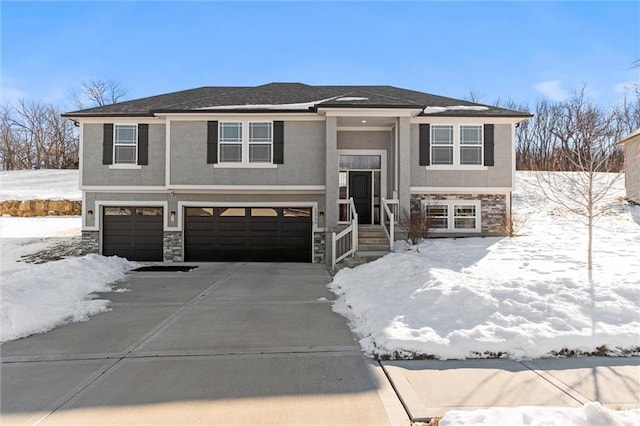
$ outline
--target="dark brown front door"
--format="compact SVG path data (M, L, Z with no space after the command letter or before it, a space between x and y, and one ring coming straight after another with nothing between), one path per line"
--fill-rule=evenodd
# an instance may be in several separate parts
M358 214L358 222L362 224L371 224L371 213L372 195L371 191L372 187L372 173L367 171L351 171L349 174L349 196L353 198L356 210Z

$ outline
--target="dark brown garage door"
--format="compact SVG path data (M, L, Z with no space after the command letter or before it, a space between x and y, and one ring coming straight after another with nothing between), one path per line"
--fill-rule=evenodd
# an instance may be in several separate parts
M261 207L190 208L185 208L184 237L185 261L242 261L301 262L312 262L312 231L311 208Z
M163 209L159 207L104 207L103 220L103 255L107 256L116 255L130 260L151 261L163 261Z

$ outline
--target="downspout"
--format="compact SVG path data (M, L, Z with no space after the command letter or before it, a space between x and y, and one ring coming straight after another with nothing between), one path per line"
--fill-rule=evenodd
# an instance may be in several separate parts
M393 195L393 199L398 199L399 175L399 168L398 170L399 163L398 146L399 132L398 119L396 119L396 123L394 126L395 130L394 151L394 160L395 164L394 169L394 178Z

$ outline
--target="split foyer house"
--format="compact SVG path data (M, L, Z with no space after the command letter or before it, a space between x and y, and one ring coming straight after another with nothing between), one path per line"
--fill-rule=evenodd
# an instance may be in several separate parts
M447 235L487 235L500 233L500 222L509 209L515 174L514 130L530 114L389 86L314 86L297 83L273 83L254 87L204 87L71 112L64 114L80 126L80 185L83 195L82 237L85 251L126 257L134 260L173 261L288 261L333 263L359 250L359 240L369 229L381 230L386 249L403 233L408 216L420 212L429 217L432 232Z

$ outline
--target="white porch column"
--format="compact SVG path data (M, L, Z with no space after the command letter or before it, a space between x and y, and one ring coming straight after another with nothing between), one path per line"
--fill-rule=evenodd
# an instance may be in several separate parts
M398 159L399 168L398 191L399 207L400 219L410 214L410 182L411 162L410 129L410 121L409 117L398 117Z
M326 227L330 229L337 226L338 217L337 210L337 200L339 188L339 159L337 149L337 117L333 116L326 116L326 174L325 178L326 184L325 213L325 219Z

